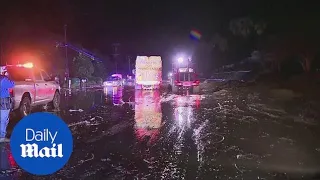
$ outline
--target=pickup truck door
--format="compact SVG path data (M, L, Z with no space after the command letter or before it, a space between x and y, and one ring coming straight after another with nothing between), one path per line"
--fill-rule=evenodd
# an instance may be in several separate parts
M50 101L53 100L54 95L55 91L55 82L50 80L51 79L47 73L45 71L41 70L41 74L45 82L44 86L45 84L45 87L44 92L46 96L46 100Z
M36 94L35 98L35 102L38 103L46 100L45 85L45 81L44 81L42 76L40 70L39 70L35 68L34 71L35 90L35 94Z

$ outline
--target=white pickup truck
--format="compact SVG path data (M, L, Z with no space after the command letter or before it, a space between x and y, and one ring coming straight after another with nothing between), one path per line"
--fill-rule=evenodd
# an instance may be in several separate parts
M15 82L15 87L10 90L13 102L12 101L13 110L17 112L22 117L26 116L31 113L31 109L35 106L51 104L55 108L59 108L60 104L60 88L59 84L55 82L54 78L49 77L47 73L41 69L32 66L14 65L7 65L5 68L8 74L9 78Z

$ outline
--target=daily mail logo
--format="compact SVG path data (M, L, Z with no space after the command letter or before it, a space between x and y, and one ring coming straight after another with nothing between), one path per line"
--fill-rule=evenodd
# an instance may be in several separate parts
M44 129L43 131L37 131L33 129L29 128L27 128L25 132L26 142L35 142L33 141L40 142L49 142L53 145L51 147L47 147L39 148L39 145L35 143L30 144L32 143L22 144L20 145L21 149L21 157L25 157L24 158L28 157L33 158L38 158L38 157L42 158L47 157L47 158L54 157L52 158L58 157L62 158L63 156L63 145L62 143L58 144L54 143L58 133L58 131L52 132L48 129Z
M71 132L66 123L58 116L48 113L34 113L24 118L15 126L11 136L10 144L13 157L16 162L21 168L30 173L36 175L48 175L54 173L63 167L68 161L72 153L73 147L73 140Z

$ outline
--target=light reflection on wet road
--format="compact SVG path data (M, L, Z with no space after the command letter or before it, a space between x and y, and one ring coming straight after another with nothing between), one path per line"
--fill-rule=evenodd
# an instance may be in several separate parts
M108 88L109 89L68 92L63 93L61 111L55 113L62 117L69 125L73 133L75 146L73 154L68 164L60 171L49 177L37 177L29 175L15 167L2 172L3 176L8 175L12 178L23 179L69 178L78 179L144 179L285 179L285 173L302 178L301 174L310 175L320 171L320 141L316 138L320 136L319 125L315 123L311 124L307 121L299 122L295 120L304 115L299 112L289 113L288 105L279 103L273 99L262 99L263 96L254 92L244 92L223 90L216 93L206 93L199 95L175 95L157 91L136 91L132 89ZM7 146L7 152L1 154L1 167L14 167L14 161L3 161L11 157Z

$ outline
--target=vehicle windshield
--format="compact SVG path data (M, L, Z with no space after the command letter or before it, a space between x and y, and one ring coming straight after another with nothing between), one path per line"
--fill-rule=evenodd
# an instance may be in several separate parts
M117 77L109 77L108 80L111 81L117 81L122 79L118 77Z
M33 79L32 77L32 73L31 69L20 67L9 67L8 66L7 71L11 80L16 81L25 81L27 79Z
M179 73L178 76L178 80L181 81L194 81L195 79L194 73L190 73L184 72L183 73Z

